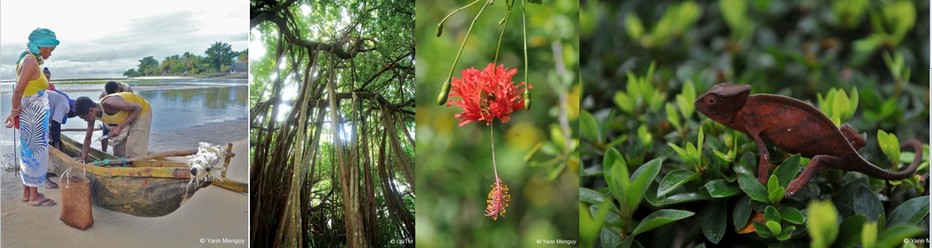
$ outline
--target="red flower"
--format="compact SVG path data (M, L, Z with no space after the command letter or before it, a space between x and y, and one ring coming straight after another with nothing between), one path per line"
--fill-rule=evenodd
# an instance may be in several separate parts
M492 188L488 195L486 212L485 216L493 218L493 221L497 220L497 217L500 216L504 217L507 211L506 210L509 205L510 199L511 198L508 192L508 187L502 183L500 179L496 179L496 183L492 185Z
M452 78L450 96L459 98L448 103L447 106L454 105L461 107L464 111L454 117L463 119L459 122L459 126L476 121L484 121L490 126L494 118L499 118L503 124L510 121L510 116L514 110L525 108L522 93L533 86L524 82L513 84L512 77L517 73L517 69L508 69L501 65L496 66L490 63L485 69L479 71L474 68L469 68L462 71L462 79Z

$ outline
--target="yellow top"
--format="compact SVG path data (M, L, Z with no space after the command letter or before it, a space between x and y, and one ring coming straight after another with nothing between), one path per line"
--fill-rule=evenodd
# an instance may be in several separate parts
M23 97L31 96L36 94L40 91L49 89L49 83L43 72L39 71L39 78L29 81L28 81L25 89L23 93ZM20 64L17 64L16 71L20 73ZM29 54L25 56L31 56L35 59L35 55ZM17 72L17 81L19 80L20 75ZM36 65L38 69L39 66L37 60Z
M123 99L124 101L133 103L139 105L143 108L141 113L145 113L149 111L151 107L147 101L142 97L134 93L130 92L121 92L112 94L106 96L100 100L102 102L106 99L112 97L117 96ZM126 111L120 111L113 115L107 114L107 110L101 109L103 116L101 119L102 122L109 124L118 124L124 121L132 112ZM101 103L101 108L104 106Z

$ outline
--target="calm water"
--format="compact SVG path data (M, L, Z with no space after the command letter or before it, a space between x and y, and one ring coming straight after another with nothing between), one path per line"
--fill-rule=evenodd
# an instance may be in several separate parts
M132 81L122 81L130 84L135 92L147 99L152 108L153 114L152 132L155 136L161 131L179 129L229 121L247 121L248 106L248 85L246 79L156 79L158 80ZM63 84L56 85L57 89L66 93L73 99L82 96L86 96L96 100L103 88L103 84ZM0 119L4 119L10 113L11 91L12 85L5 81L0 87ZM11 153L13 129L0 127L0 145L5 153ZM85 128L87 124L79 118L70 118L62 128ZM83 138L83 132L65 132L64 134L74 138ZM95 140L100 132L95 132Z

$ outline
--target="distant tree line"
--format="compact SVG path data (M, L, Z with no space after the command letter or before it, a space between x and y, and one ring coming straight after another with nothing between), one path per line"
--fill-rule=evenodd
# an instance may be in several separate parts
M226 43L217 41L210 46L205 52L206 56L197 55L187 52L181 55L174 55L166 57L161 63L152 56L148 56L141 59L137 68L132 68L125 71L123 75L127 77L152 76L190 76L211 73L227 72L231 70L245 72L248 59L248 49L238 52L232 50L231 45Z

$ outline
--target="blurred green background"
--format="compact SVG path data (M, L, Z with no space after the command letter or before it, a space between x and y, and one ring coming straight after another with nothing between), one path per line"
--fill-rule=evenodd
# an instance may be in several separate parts
M416 243L418 247L521 247L557 239L577 240L578 232L578 160L575 155L577 119L580 90L578 86L578 3L574 1L545 1L541 4L524 3L527 17L528 81L534 87L531 91L532 110L517 110L509 123L493 122L497 163L500 176L510 189L511 201L506 216L495 221L484 215L487 195L494 180L489 129L484 123L470 123L461 127L454 115L461 112L461 108L436 105L437 96L469 26L484 1L454 15L444 23L443 36L437 37L437 24L450 12L469 3L465 1L418 1L416 6L417 156L418 200L416 204ZM481 69L493 61L501 27L498 23L505 15L508 2L500 0L487 7L473 29L453 76L459 78L462 70L471 67ZM521 16L521 1L515 3L502 43L498 63L519 70L513 79L516 83L525 81Z
M753 93L777 94L807 101L824 111L832 107L817 101L834 89L844 90L850 97L856 87L859 102L853 115L842 120L851 125L867 139L867 146L858 151L865 159L885 168L891 165L877 143L878 129L895 134L901 143L914 138L927 145L929 137L929 1L887 1L853 0L819 1L797 0L784 1L766 0L678 1L652 0L648 1L582 1L580 16L580 69L585 90L581 102L584 123L580 145L582 198L585 219L580 227L584 242L610 247L622 244L634 225L661 210L684 210L696 214L667 219L664 226L629 239L627 244L651 247L712 246L751 246L775 243L778 239L750 234L739 235L734 232L746 223L731 214L737 202L748 201L745 192L735 191L726 197L710 197L703 184L713 180L737 189L736 175L756 173L757 150L750 139L712 122L703 115L685 108L715 83L751 84ZM811 199L832 199L841 210L842 217L855 217L843 208L853 197L858 202L883 202L879 212L888 214L905 201L928 196L928 183L918 179L929 174L924 165L914 177L901 183L867 178L863 175L828 169L815 177L806 191L784 200L778 207L792 206L803 210ZM619 220L618 209L599 213L604 202L611 203L613 195L603 174L611 149L617 150L631 172L655 159L664 159L659 172L636 212ZM656 193L671 171L691 172L697 168L698 177L681 180L665 199ZM700 133L704 133L705 146L693 154L702 154L695 167L670 147L698 143ZM797 229L782 245L808 246L809 238L804 229ZM928 237L928 207L914 219L923 230L919 237ZM709 220L736 220L725 229L708 231ZM842 192L844 188L855 188L862 183L870 188L870 194L855 195ZM838 239L859 238L861 229L846 233L844 229ZM738 153L729 162L714 152L730 152ZM763 210L764 203L752 203L758 210ZM776 160L784 159L784 154L772 156Z

